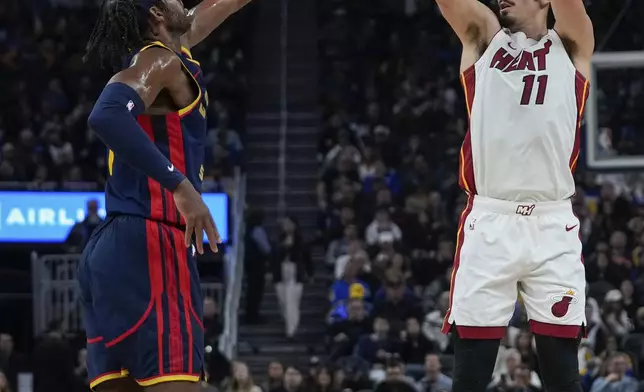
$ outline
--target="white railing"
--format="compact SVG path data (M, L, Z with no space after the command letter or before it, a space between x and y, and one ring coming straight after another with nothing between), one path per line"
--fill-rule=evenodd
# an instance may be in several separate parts
M80 258L80 254L49 255L39 256L35 251L32 255L33 312L34 322L34 335L38 335L46 331L53 321L60 322L63 330L73 332L84 330L83 323L82 305L77 278L78 265ZM201 284L203 296L213 297L218 304L222 304L224 296L224 285L220 283L213 283L207 282Z
M288 106L287 102L288 96L288 55L288 0L281 0L280 29L280 130L279 135L280 139L279 144L278 172L279 180L278 206L278 216L282 217L286 215L286 179L287 141L288 115Z
M223 308L224 326L223 332L220 338L219 350L230 359L235 357L237 349L238 327L238 314L241 292L244 263L245 213L246 187L246 174L236 173L235 180L235 195L233 199L233 207L232 214L233 220L232 249L226 256L225 270L226 276L225 282L226 287L224 304Z

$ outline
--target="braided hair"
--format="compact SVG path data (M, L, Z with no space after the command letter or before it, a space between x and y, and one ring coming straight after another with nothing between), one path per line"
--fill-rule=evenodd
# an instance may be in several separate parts
M144 45L146 40L144 36L148 33L148 12L152 6L160 4L162 0L104 0L100 8L98 20L95 25L86 47L86 53L83 60L87 61L97 55L101 66L110 65L115 71L123 68L124 63L133 50Z

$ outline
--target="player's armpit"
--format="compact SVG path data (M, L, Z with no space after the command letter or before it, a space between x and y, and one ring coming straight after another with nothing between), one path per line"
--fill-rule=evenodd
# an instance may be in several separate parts
M138 94L144 103L146 108L150 107L154 102L159 94L164 89L172 89L177 81L182 82L175 76L182 71L182 64L180 59L171 51L167 49L159 47L153 47L139 53L134 59L130 67L116 74L107 84L119 82L129 86Z
M498 19L488 7L476 0L436 0L443 16L450 25L465 47L469 46L477 48L490 42L494 35L499 31L501 27Z
M181 42L183 46L190 48L196 45L210 35L212 31L231 15L248 4L251 0L205 0L189 11L189 15L194 17L190 30L181 37Z
M582 0L551 0L550 3L556 20L554 28L562 38L572 41L573 45L571 56L576 63L579 60L589 62L593 54L595 42L592 22L587 14Z

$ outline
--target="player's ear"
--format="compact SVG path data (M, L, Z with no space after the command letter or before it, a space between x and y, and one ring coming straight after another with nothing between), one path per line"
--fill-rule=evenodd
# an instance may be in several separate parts
M156 5L155 5L151 7L150 8L149 13L152 20L156 23L158 23L163 22L164 18L164 16L163 9Z

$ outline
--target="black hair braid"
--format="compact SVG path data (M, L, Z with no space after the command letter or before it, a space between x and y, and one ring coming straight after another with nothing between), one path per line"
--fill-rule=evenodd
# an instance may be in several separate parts
M147 29L147 12L143 11L137 0L104 0L99 13L99 17L87 43L84 62L97 55L101 66L110 65L115 71L123 68L125 60L133 50L143 45L145 41L143 37Z

